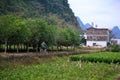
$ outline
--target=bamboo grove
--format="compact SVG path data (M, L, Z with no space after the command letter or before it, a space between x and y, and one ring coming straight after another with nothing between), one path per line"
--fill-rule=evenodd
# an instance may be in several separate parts
M18 52L22 50L25 51L27 51L29 47L31 47L37 51L38 51L40 46L41 42L45 41L46 42L48 46L71 46L75 45L74 46L79 44L80 40L79 32L75 29L71 28L67 26L63 27L59 27L51 25L41 19L22 19L22 18L18 16L8 15L2 15L4 16L0 16L0 51L5 52L10 51L14 51Z

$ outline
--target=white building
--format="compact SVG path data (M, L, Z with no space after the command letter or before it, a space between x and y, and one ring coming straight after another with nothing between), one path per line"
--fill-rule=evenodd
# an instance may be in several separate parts
M97 46L106 47L108 42L109 42L109 30L106 28L97 28L91 27L87 29L86 34L87 35L86 44L88 46Z
M112 38L111 41L112 44L115 44L120 45L120 39L118 38Z

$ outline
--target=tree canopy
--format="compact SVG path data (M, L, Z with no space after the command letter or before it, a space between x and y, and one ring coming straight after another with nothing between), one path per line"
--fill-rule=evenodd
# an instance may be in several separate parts
M10 45L17 45L17 51L18 53L19 45L21 45L21 44L27 47L30 45L31 46L36 49L39 48L39 47L42 42L46 42L48 46L62 46L60 45L65 46L69 46L78 45L80 41L80 38L79 33L76 29L69 27L59 27L52 25L48 24L48 23L40 19L24 19L20 17L11 15L7 15L3 16L0 16L0 45L5 45L5 53L7 50L7 46Z

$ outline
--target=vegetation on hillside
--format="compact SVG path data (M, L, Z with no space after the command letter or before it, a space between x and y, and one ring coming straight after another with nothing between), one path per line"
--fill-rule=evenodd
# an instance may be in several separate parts
M76 27L74 26L78 26L76 19L72 11L69 6L68 1L69 0L0 0L0 15L12 14L15 15L20 16L24 18L39 18L45 21L46 21L50 24L62 26L66 26L67 25ZM62 25L59 25L60 24Z
M69 0L0 0L0 51L5 51L6 53L8 49L11 50L16 50L18 53L20 49L27 50L28 50L29 46L33 48L34 50L38 51L40 46L40 43L44 41L46 42L48 46L67 46L78 45L80 40L79 33L78 31L80 30L77 23L76 19L72 11L69 6L68 1Z

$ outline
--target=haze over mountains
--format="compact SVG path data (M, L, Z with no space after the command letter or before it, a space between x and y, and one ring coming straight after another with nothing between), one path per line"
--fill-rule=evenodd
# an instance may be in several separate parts
M110 34L114 37L111 38L119 38L120 40L120 30L118 26L113 26L113 28L111 30L112 33ZM77 16L78 17L76 17L79 24L80 28L84 31L88 28L92 26L88 23L84 24L81 19Z
M79 24L80 28L84 31L88 28L92 26L88 23L84 24L81 19L77 16L78 17L76 17Z
M114 38L119 38L120 40L120 30L118 26L114 26L112 30L111 29L113 37Z

